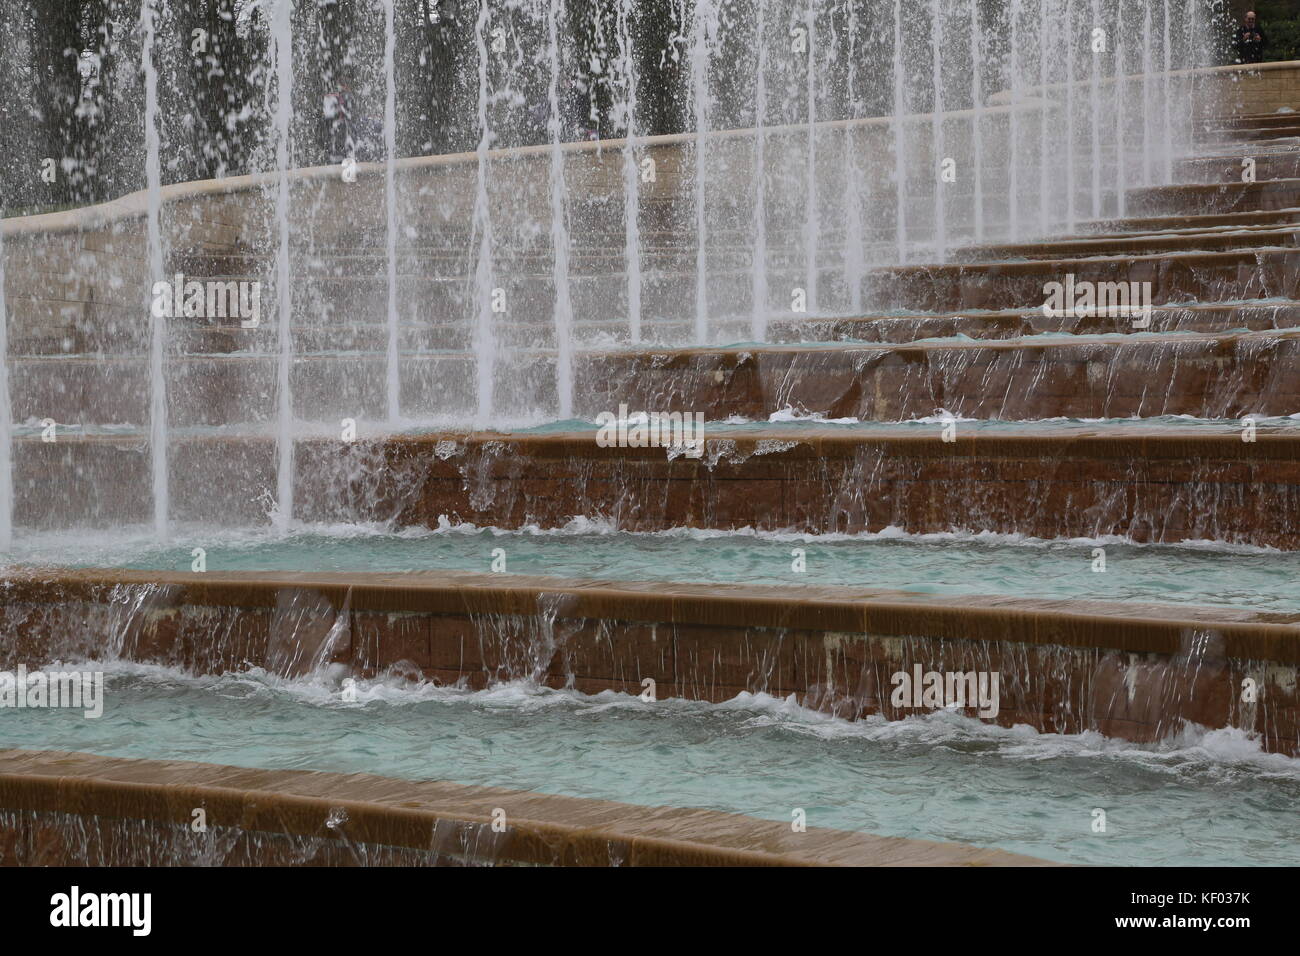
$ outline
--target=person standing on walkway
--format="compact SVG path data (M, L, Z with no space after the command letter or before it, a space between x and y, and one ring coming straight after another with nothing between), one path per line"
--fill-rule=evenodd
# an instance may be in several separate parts
M1257 63L1262 62L1267 41L1254 11L1250 11L1245 14L1243 26L1237 31L1237 41L1239 61L1243 63Z

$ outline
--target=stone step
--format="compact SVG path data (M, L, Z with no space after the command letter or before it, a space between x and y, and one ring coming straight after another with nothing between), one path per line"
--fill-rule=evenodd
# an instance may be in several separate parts
M883 310L950 312L975 309L998 310L1015 309L1047 301L1046 283L1065 283L1071 274L1076 282L1107 283L1149 283L1151 303L1161 305L1280 297L1292 300L1300 293L1300 250L1271 249L1104 258L1079 258L897 267L869 272L864 282L864 298Z
M1130 190L1126 198L1128 215L1134 217L1177 216L1195 209L1198 214L1287 210L1300 206L1300 179L1276 179L1248 183L1238 182L1177 184Z
M1245 231L1217 231L1168 235L1066 239L1008 245L969 246L956 251L951 257L957 261L970 262L1010 259L1055 259L1071 257L1139 255L1189 251L1220 251L1253 248L1285 248L1300 245L1300 227L1283 228L1258 228Z
M1249 157L1255 161L1254 173L1257 181L1300 178L1300 152L1290 150L1280 153L1263 153L1255 154L1247 150L1238 155L1223 157L1206 157L1182 160L1176 164L1176 177L1180 182L1201 184L1215 182L1233 183L1242 182L1246 168L1242 159Z
M459 431L371 439L363 424L354 443L318 437L297 441L295 456L295 517L306 522L390 522L392 527L437 527L443 521L511 529L562 527L578 516L627 531L658 531L679 527L857 533L895 528L909 533L990 532L1046 538L1096 538L1115 534L1140 542L1216 541L1300 551L1300 435L1263 429L1247 442L1240 427L1066 428L1052 425L950 426L931 425L707 429L704 453L698 460L660 448L601 447L595 432L516 434ZM20 529L124 526L151 521L150 462L143 434L128 436L69 438L50 443L24 437L15 442L15 525ZM276 489L274 441L266 437L206 434L173 436L170 453L172 515L176 521L232 525L264 523Z
M1275 124L1255 124L1225 129L1211 129L1200 132L1197 138L1199 142L1237 142L1244 141L1290 139L1300 137L1300 121L1291 116L1291 122Z
M1001 340L1041 334L1124 334L1134 331L1129 317L1046 317L1040 308L1017 310L981 311L958 313L879 314L838 318L775 321L768 327L772 341L788 344L819 341L911 343L920 340L961 336L983 340ZM1254 331L1283 330L1300 326L1300 302L1270 301L1156 307L1152 309L1151 332L1202 332L1219 333L1237 329Z
M1210 118L1198 124L1201 129L1212 130L1257 129L1296 126L1300 121L1300 117L1294 112L1276 113L1246 114Z
M991 312L858 315L842 318L791 318L788 313L769 315L768 340L776 345L834 341L906 343L928 339L961 336L984 340L1012 339L1043 334L1067 335L1129 333L1133 325L1127 317L1048 317L1038 308ZM1250 302L1153 308L1150 332L1209 332L1286 330L1300 325L1300 302L1264 300ZM293 333L294 354L346 351L386 353L388 337L387 323L349 324L328 328L295 326ZM275 329L245 330L235 326L174 330L172 340L179 354L198 355L241 351L268 354L278 351ZM465 320L430 321L418 324L403 323L398 329L401 352L442 350L472 351L472 330ZM631 347L627 322L621 318L576 322L574 336L584 350L615 342ZM554 323L522 321L501 327L501 347L553 348ZM645 320L642 324L643 343L681 342L691 334L688 321ZM750 331L742 325L734 330L738 342Z
M592 421L600 411L618 409L702 412L710 422L737 416L760 421L786 408L830 418L885 422L925 418L940 409L963 418L1015 421L1060 417L1090 419L1183 415L1206 419L1236 419L1246 415L1281 416L1300 411L1300 334L1250 333L1222 336L1179 335L1099 339L907 345L845 346L839 349L773 347L580 356L576 368L576 414Z
M744 346L725 349L582 351L573 355L575 415L590 420L625 403L631 409L702 412L710 422L737 416L762 421L783 409L868 421L903 421L930 416L938 408L966 418L1017 421L1059 417L1093 419L1184 415L1205 419L1236 419L1245 415L1282 416L1300 411L1300 331L1216 335L1043 336L1009 341L968 341L817 347ZM52 420L64 425L141 424L149 421L148 358L17 359L11 365L16 421ZM222 356L176 356L168 365L169 424L178 428L265 423L276 414L277 356L234 353ZM290 376L295 413L302 421L334 424L344 418L379 420L387 415L387 356L382 347L361 354L296 354ZM414 420L468 414L478 363L474 353L400 353L402 413ZM505 355L496 368L512 413L555 411L558 401L555 352L536 349Z
M0 751L0 830L8 865L86 867L183 866L284 867L419 866L636 867L695 866L1050 866L1043 860L990 848L811 826L797 833L784 823L720 811L647 806L497 787L311 770L261 770L192 761L129 759L57 751L5 750ZM200 842L178 835L175 809L189 802L210 810L214 839ZM498 831L484 815L484 807L499 808L510 823ZM248 622L237 615L225 619L238 629ZM347 814L347 834L332 822Z
M1264 211L1250 210L1240 212L1216 214L1203 214L1191 211L1181 215L1132 217L1098 220L1081 224L1080 233L1091 237L1114 236L1128 237L1136 234L1202 232L1212 228L1238 229L1271 228L1300 222L1300 208Z
M0 618L0 663L10 667L101 657L108 633L124 635L115 657L204 673L241 671L250 665L289 675L319 651L325 634L339 634L329 659L368 679L397 666L436 682L479 688L514 679L594 693L611 690L638 695L649 677L658 697L724 701L744 692L794 698L801 704L851 720L871 715L900 720L911 711L891 703L892 675L946 660L951 671L1000 674L998 724L1064 734L1095 732L1135 741L1156 741L1185 722L1256 732L1265 750L1296 755L1299 718L1300 616L1244 610L1120 602L933 595L865 588L572 580L553 577L452 572L402 574L206 572L92 570L51 572L12 572L3 583L10 600ZM1243 706L1236 691L1247 676L1256 681L1268 707ZM1185 690L1170 695L1171 681Z

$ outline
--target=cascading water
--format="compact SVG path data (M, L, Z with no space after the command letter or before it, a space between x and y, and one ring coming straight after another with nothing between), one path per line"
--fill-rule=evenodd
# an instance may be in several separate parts
M767 334L768 301L767 266L768 257L767 238L767 188L766 129L768 102L766 70L767 64L765 36L765 0L757 0L757 18L755 38L756 56L755 87L754 184L754 235L751 272L752 317L751 322L751 335L755 341L763 341Z
M550 140L550 201L553 278L555 294L556 380L558 395L558 418L565 419L571 418L573 405L572 336L572 307L569 271L569 235L563 148L561 144L561 117L559 91L561 66L559 24L563 0L549 0L547 27L548 60L550 69L548 95L550 114L549 126Z
M493 271L493 236L491 208L488 195L488 154L492 135L488 120L488 57L486 39L488 20L488 0L480 0L474 35L477 63L476 101L477 105L476 190L473 211L473 233L478 239L473 289L474 315L472 342L476 368L476 426L485 425L492 416L497 350L492 304L494 284Z
M1021 73L1019 67L1021 60L1021 26L1020 22L1021 0L1009 0L1008 11L1008 32L1010 43L1008 54L1008 87L1012 108L1008 117L1008 147L1010 154L1008 161L1008 233L1013 236L1020 234L1020 176L1023 155L1020 134L1020 123L1022 107Z
M8 317L5 288L5 247L3 230L0 226L0 553L7 552L11 548L13 532L13 417L9 381Z
M817 150L816 142L817 122L817 46L815 5L810 3L804 15L804 49L806 93L806 115L805 222L804 250L806 261L806 274L805 283L808 308L815 312L818 308L818 244L820 225L818 201Z
M1078 146L1077 131L1078 116L1076 106L1078 100L1074 81L1076 74L1076 35L1075 0L1065 0L1065 29L1061 35L1065 46L1066 86L1065 114L1066 120L1066 147L1065 151L1066 167L1065 199L1066 203L1065 225L1072 233L1076 228L1077 215L1076 207L1078 186L1076 176L1077 164L1076 151Z
M694 196L696 263L695 326L695 343L702 345L709 343L708 267L707 252L708 235L707 224L708 158L710 122L709 65L708 36L713 0L696 0L692 28L692 46L690 54L690 90L695 128Z
M946 160L944 135L945 131L944 114L943 49L944 39L943 6L940 0L932 0L931 22L932 81L933 87L931 149L932 161L929 165L934 198L934 225L933 230L935 257L939 262L944 259L948 243L947 238L946 211L947 199L940 167Z
M396 148L396 109L394 0L380 0L383 10L385 38L384 49L384 66L385 86L384 119L386 241L387 313L386 405L388 422L395 423L400 417L400 373L397 271L397 245L398 217L395 174Z
M1039 5L1037 93L1040 101L1038 166L1039 170L1039 234L1044 236L1050 234L1052 218L1050 206L1050 173L1048 161L1049 149L1050 110L1047 105L1048 88L1051 75L1049 63L1049 0L1041 0Z
M235 333L231 355L169 356L232 332L154 319L139 344L123 348L149 390L140 410L82 415L81 423L147 428L152 465L142 470L159 536L195 510L179 464L195 450L172 439L195 423L275 436L274 453L247 474L248 497L273 499L276 524L298 520L294 507L294 440L364 414L403 428L435 422L503 427L519 409L573 416L587 348L646 342L680 347L712 343L747 327L751 340L768 341L773 304L788 318L789 291L802 287L810 319L871 311L875 268L944 260L964 246L1066 232L1079 220L1126 212L1126 189L1170 178L1192 135L1191 82L1170 73L1208 58L1211 9L1197 0L922 3L919 15L898 0L674 1L657 21L631 0L589 17L581 0L465 4L477 17L442 20L423 40L395 0L374 0L330 28L354 35L342 48L317 41L323 6L285 1L237 4L249 90L222 102L208 129L247 129L240 144L223 144L174 106L195 110L204 95L175 52L190 24L174 1L143 0L127 13L143 46L129 49L131 83L115 90L138 177L108 197L142 191L149 281L160 280L173 259L213 268L200 278L262 275L276 290L277 328ZM314 143L315 106L337 89L355 105L348 134L362 162L384 160L382 208L352 210L377 192L291 167L332 166ZM254 197L232 182L210 236L168 198L164 184L226 172L236 154L266 188ZM231 393L265 398L199 407L194 387L228 376ZM10 301L10 363L36 357ZM404 256L403 220L419 221L419 255ZM615 44L609 59L589 41L608 21ZM622 140L614 154L587 142L592 128ZM186 147L215 157L201 174L188 172ZM407 92L434 78L442 85L425 101ZM324 82L312 55L335 58ZM357 275L357 263L380 263L373 274ZM1097 28L1111 49L1092 52ZM951 157L957 186L943 179ZM15 392L14 413L31 417Z
M1160 30L1165 43L1165 55L1161 65L1164 72L1164 91L1161 96L1161 110L1164 121L1165 142L1164 146L1165 168L1162 177L1167 182L1174 182L1174 105L1170 90L1171 81L1174 71L1174 23L1170 19L1169 0L1161 0L1164 5L1164 29Z
M638 80L633 52L632 17L632 0L620 0L616 23L619 55L619 71L623 96L620 107L625 129L622 170L623 176L624 257L627 271L627 304L630 341L635 344L641 341L642 276L641 267L641 246L639 216L640 200L639 168L636 155L637 91Z
M276 383L277 407L277 492L275 514L276 526L283 532L293 519L294 419L291 377L293 358L291 267L290 260L290 140L292 115L293 67L292 0L276 0L271 17L271 38L274 53L276 92L275 125L275 146L278 175L275 205L275 220L278 235L276 261L278 355Z
M852 313L860 313L862 309L862 296L863 268L866 258L864 243L862 209L860 198L864 190L862 169L858 150L855 146L855 129L847 126L844 132L845 153L848 165L847 215L845 259L845 278L849 288L849 306ZM849 65L856 62L856 47L859 29L858 6L850 2L848 9L847 25L849 40L847 55ZM850 68L848 72L846 94L848 110L853 119L859 119L859 111L854 71Z
M984 119L983 72L983 32L980 22L978 0L971 0L969 5L970 19L970 38L972 65L972 95L974 114L972 125L974 177L974 217L973 236L978 241L984 239L984 158L983 153Z
M154 0L144 0L141 11L142 45L142 66L145 79L145 98L144 117L146 150L148 281L145 286L151 290L154 282L161 280L165 269L162 246L161 223L161 197L160 139L157 125L158 109L158 77L153 60L155 44L155 17ZM150 405L150 444L154 525L155 535L162 541L168 537L169 513L168 446L168 411L165 362L167 342L167 319L158 315L150 307L150 355L149 359Z
M1115 126L1115 188L1117 200L1116 216L1123 217L1126 213L1126 190L1128 183L1128 171L1125 156L1125 116L1124 107L1127 101L1127 83L1124 73L1125 69L1123 31L1116 33L1115 43L1114 102Z
M893 15L893 37L891 137L894 173L896 262L904 265L907 261L906 171L907 163L904 120L907 110L904 62L902 0L894 0Z
M1103 114L1101 107L1101 87L1100 80L1101 72L1100 51L1092 44L1089 57L1090 132L1091 150L1091 217L1098 220L1101 216L1102 151L1101 146L1101 121ZM1091 0L1091 23L1093 29L1101 29L1097 26L1101 21L1100 0Z
M1152 131L1149 126L1151 90L1150 74L1154 66L1153 61L1152 14L1151 3L1144 4L1142 28L1142 70L1141 91L1142 137L1143 185L1150 186L1154 181L1154 147Z

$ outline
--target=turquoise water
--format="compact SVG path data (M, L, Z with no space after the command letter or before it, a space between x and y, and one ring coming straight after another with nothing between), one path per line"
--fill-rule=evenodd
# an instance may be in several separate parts
M810 430L833 426L836 433L849 437L858 434L906 436L933 432L948 420L942 408L930 415L899 421L863 421L857 418L828 418L822 413L807 413L788 406L763 418L750 419L739 416L705 421L705 440L745 436L753 432L796 441ZM1019 435L1044 431L1083 432L1166 429L1171 428L1238 434L1242 428L1240 419L1215 419L1181 415L1160 415L1144 417L1096 418L1055 417L1023 420L979 419L956 416L962 434L972 432L988 435ZM553 420L537 416L500 421L490 433L530 435L589 433L594 437L600 426L585 419ZM270 439L275 436L273 426L266 424L176 426L170 432L174 438L241 437ZM479 430L464 417L452 416L394 429L383 423L381 432L412 436L453 434L462 436ZM131 439L144 434L137 425L91 424L59 424L56 433L61 438L95 436ZM1250 415L1260 434L1294 435L1300 433L1300 412L1284 415ZM299 435L302 439L337 439L337 426L332 422L307 421L300 424ZM30 422L13 426L14 438L33 439L41 435L43 426ZM646 410L629 407L629 417Z
M173 545L162 547L146 542L95 545L83 538L49 537L26 543L14 560L27 563L190 571L194 547L204 548L208 571L319 571L404 572L446 570L490 572L495 548L504 550L507 573L629 581L730 582L788 586L823 585L897 589L933 595L996 594L1054 599L1067 598L1221 606L1300 613L1300 554L1206 544L1199 546L1136 545L1119 541L1036 541L997 535L758 535L686 530L649 534L613 533L585 520L559 532L500 532L461 526L387 534L356 527L295 533L281 539L269 532L239 534L177 529ZM1105 548L1106 572L1093 572L1095 548ZM792 571L796 548L804 552L805 572Z
M1089 735L1066 737L995 727L946 711L898 722L836 720L769 697L745 695L721 706L673 700L650 703L611 691L594 697L515 684L480 692L386 683L364 683L354 704L323 682L286 682L262 673L193 678L159 668L113 663L108 669L104 715L96 721L69 710L0 710L0 747L74 750L111 756L208 761L241 766L373 773L412 779L438 779L648 805L696 807L743 813L788 824L793 807L806 809L810 825L908 837L968 842L1065 862L1130 865L1295 864L1300 855L1295 809L1300 803L1300 761L1264 753L1237 731L1192 732L1156 748ZM1106 833L1092 832L1094 808L1106 810Z

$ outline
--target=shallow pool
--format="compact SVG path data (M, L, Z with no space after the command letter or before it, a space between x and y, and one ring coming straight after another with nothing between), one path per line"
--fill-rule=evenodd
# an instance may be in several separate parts
M809 825L908 837L968 842L1060 861L1100 864L1294 864L1299 858L1300 760L1264 754L1238 731L1189 732L1160 746L1141 746L1091 735L1062 736L990 726L948 711L897 722L837 720L774 698L746 695L721 705L671 700L650 703L612 692L592 697L515 683L480 692L381 682L364 683L350 704L328 681L286 681L261 673L192 678L167 669L116 663L101 666L108 672L104 715L93 720L71 710L0 710L0 747L75 750L109 756L194 760L250 767L362 772L414 779L436 779L658 806L700 807L789 822L793 808L806 809ZM1106 832L1094 832L1095 810L1105 811Z
M1218 545L1136 545L1116 539L1097 541L1043 541L988 534L905 535L891 532L855 535L742 534L688 529L640 534L612 531L596 522L579 520L563 530L498 532L466 526L410 530L395 534L367 528L307 528L283 537L271 531L238 533L201 529L176 529L173 545L160 546L143 537L135 541L62 536L33 537L13 557L27 563L190 571L195 547L204 549L207 570L403 572L442 570L489 572L503 560L506 573L631 581L736 582L770 585L828 585L897 589L937 595L997 594L1054 599L1068 598L1226 606L1285 612L1300 611L1300 554Z

